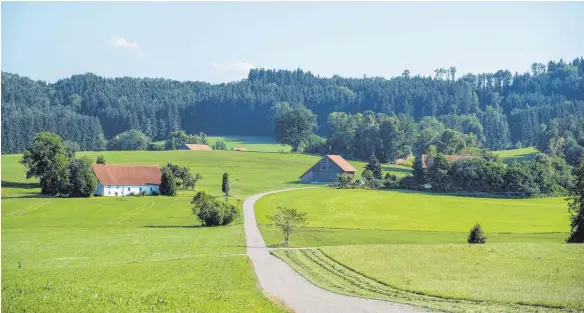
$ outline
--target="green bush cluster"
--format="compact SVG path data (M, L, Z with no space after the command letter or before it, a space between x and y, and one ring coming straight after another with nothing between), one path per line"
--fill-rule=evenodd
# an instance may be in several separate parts
M229 203L219 201L214 197L203 191L197 193L193 198L191 202L193 206L192 210L193 214L197 216L203 226L217 226L230 224L232 222L239 216L239 212L235 206Z

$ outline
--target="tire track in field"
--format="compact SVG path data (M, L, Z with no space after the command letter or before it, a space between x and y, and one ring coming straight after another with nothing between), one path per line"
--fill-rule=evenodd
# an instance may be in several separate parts
M118 225L122 223L124 221L144 211L145 210L154 206L154 202L155 201L151 200L150 201L137 208L134 210L122 215L116 219L108 223L110 225Z
M50 199L46 199L42 201L32 206L33 207L29 206L23 209L16 211L4 213L2 213L2 216L10 216L23 215L37 210L44 206L46 204L50 202Z

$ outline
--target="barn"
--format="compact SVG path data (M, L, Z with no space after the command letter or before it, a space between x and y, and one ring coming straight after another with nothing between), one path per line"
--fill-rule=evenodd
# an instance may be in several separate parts
M125 196L133 194L139 194L144 192L148 195L159 194L159 186L161 182L161 172L160 167L151 165L130 165L94 164L92 168L98 180L98 185L94 194L100 196Z
M211 150L213 149L209 146L204 144L185 144L178 150L189 150L196 151L207 150Z
M338 175L345 173L347 173L354 177L356 169L349 164L346 160L339 155L326 155L314 165L305 172L300 178L302 183L331 183L335 181Z

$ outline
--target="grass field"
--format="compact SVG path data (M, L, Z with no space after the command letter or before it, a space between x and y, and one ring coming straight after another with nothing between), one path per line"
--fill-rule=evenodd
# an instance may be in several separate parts
M562 244L568 235L568 213L564 198L526 199L494 199L461 197L398 191L344 190L321 188L274 194L260 199L256 205L256 214L267 245L276 246L282 241L282 235L277 229L269 227L267 217L278 205L285 205L307 212L309 224L292 234L290 244L294 247L319 247L319 249L281 250L272 253L287 262L310 281L324 288L345 294L388 300L451 312L567 312L584 310L584 262L584 246ZM477 222L481 223L488 238L488 244L479 246L469 246L466 242L469 229Z
M462 244L450 245L386 245L323 247L322 251L336 261L349 266L358 272L400 289L443 297L509 303L518 303L584 310L584 261L584 245L514 243L512 244L494 244L471 246Z
M275 139L271 137L251 136L209 136L208 139L209 145L212 146L216 142L220 140L224 141L226 144L228 149L239 147L246 148L247 151L258 152L290 152L291 147L287 145L281 145L276 143Z
M18 163L21 155L2 155L2 307L5 312L147 312L283 312L282 308L266 298L258 287L249 259L245 255L245 241L241 220L228 227L208 228L192 227L199 224L190 211L190 201L195 191L180 191L178 197L133 197L115 198L103 197L72 199L41 196L36 180L25 180L25 167ZM148 164L163 165L168 162L188 166L193 173L202 173L203 179L197 186L197 190L206 190L217 196L221 195L221 175L226 171L230 173L232 196L234 203L246 197L260 192L297 186L298 177L320 157L292 154L220 151L147 151L133 152L110 151L99 153L78 153L95 159L101 153L111 164ZM363 168L364 162L350 162L358 169Z
M25 180L25 168L18 161L21 155L3 155L1 159L2 187L2 307L5 312L115 312L284 312L283 308L266 298L257 285L249 259L245 255L245 240L241 220L228 227L209 228L193 227L198 224L190 210L190 201L195 192L181 190L177 197L143 197L71 199L40 196L35 180ZM464 259L483 258L479 252L463 255L465 250L446 244L465 242L468 230L475 222L481 222L491 243L507 243L496 247L497 256L519 254L527 273L542 261L552 270L541 272L550 282L560 267L559 283L544 290L574 289L561 296L521 298L536 303L561 303L572 301L571 307L580 308L569 297L580 290L571 285L570 279L580 279L580 275L563 269L573 261L555 259L560 253L554 249L565 239L568 228L567 211L563 199L514 200L469 198L391 191L336 190L325 187L277 194L260 199L256 207L260 228L268 244L275 245L281 241L281 233L266 226L265 216L281 203L309 212L309 225L292 235L292 246L321 246L325 254L318 250L315 255L292 251L279 255L315 283L338 292L385 299L440 309L459 308L458 312L528 312L533 307L505 304L517 300L513 293L506 299L498 299L504 290L486 291L469 296L443 289L435 278L420 286L425 268L421 265L395 278L384 266L392 268L395 259L414 260L419 247L432 247L425 255L428 259L436 255L434 267L439 267L449 246ZM299 176L320 158L316 156L279 153L216 151L147 151L133 152L110 151L78 153L95 158L102 153L110 164L148 164L163 165L169 162L185 166L204 177L197 185L197 190L206 190L217 196L221 195L221 175L230 172L232 201L238 205L245 197L265 191L306 186L297 183ZM490 295L498 302L475 303L441 298L450 296L482 299ZM384 164L384 170L399 176L408 175L409 168ZM355 255L367 253L377 246L380 256L370 255L371 263L361 263ZM507 261L493 257L480 268L488 272L490 264ZM440 297L415 294L401 289L430 292ZM518 243L540 243L530 250ZM360 171L366 163L350 161ZM445 265L445 271L454 272L456 265ZM345 265L359 267L359 273L346 268ZM568 256L580 255L583 250L573 250ZM331 262L327 268L318 265L321 261ZM514 288L531 288L520 282ZM328 276L334 267L338 276ZM547 256L537 259L539 251Z
M499 154L500 157L503 158L505 162L509 162L513 160L529 160L534 158L538 151L533 147L528 147L524 148L506 150L503 150L495 151L495 153Z
M567 237L569 217L564 198L526 199L497 199L445 196L402 191L342 190L327 188L296 191L276 194L261 198L256 205L256 214L267 244L274 245L281 241L281 236L277 230L265 226L269 223L267 217L279 204L297 208L308 213L309 225L291 236L291 245L296 246L316 246L346 244L408 243L465 243L470 228L479 221L493 242L531 242L538 241L561 242Z

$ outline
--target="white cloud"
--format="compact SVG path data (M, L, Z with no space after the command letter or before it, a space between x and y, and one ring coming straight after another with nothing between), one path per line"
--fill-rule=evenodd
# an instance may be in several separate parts
M136 41L131 42L122 37L116 36L112 36L110 40L110 44L114 47L119 48L140 49L140 44Z
M225 74L226 78L233 79L239 79L247 77L250 70L256 67L253 64L241 61L231 63L213 63L212 65L215 70L220 73Z

